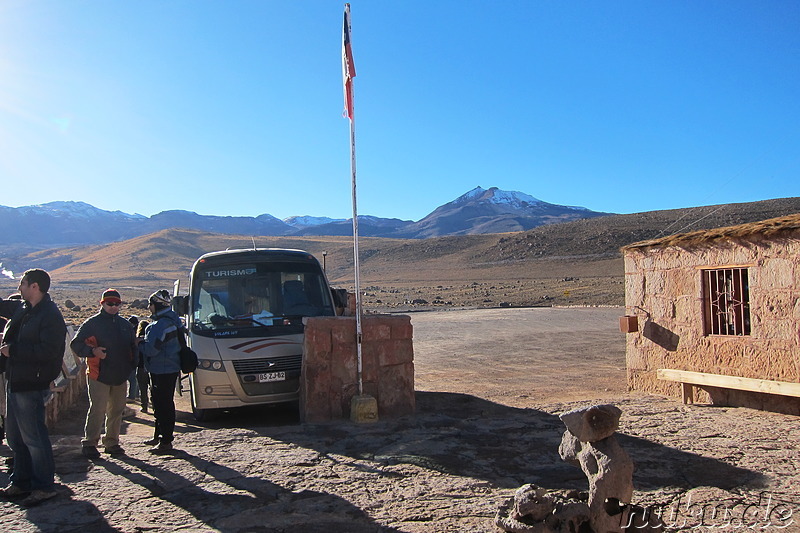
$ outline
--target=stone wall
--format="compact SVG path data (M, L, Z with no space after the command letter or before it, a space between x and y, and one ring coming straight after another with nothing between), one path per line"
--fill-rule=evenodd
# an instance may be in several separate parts
M743 240L687 248L669 247L625 249L626 314L638 316L638 330L627 334L626 356L629 388L680 397L679 385L656 379L656 369L667 368L790 382L800 382L800 347L797 342L800 322L800 233L780 240L770 240L756 236ZM750 294L751 335L743 336L704 335L701 268L748 267ZM800 402L793 398L708 387L697 396L697 401L731 405L739 405L800 414Z
M359 394L357 367L356 321L353 316L315 317L307 319L305 329L304 352L300 391L300 412L303 420L309 422L321 422L350 417L350 403L353 397ZM373 396L377 401L379 417L389 418L413 414L415 408L413 346L413 331L409 317L401 315L367 315L362 318L362 344L363 394Z

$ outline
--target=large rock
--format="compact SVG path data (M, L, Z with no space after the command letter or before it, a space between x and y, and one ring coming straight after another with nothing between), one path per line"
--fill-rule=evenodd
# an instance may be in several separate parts
M625 451L621 448L613 435L596 442L581 442L569 431L565 431L559 449L559 454L564 461L580 467L588 479L589 485L589 504L592 527L597 533L620 532L620 523L624 524L628 514L623 513L613 516L607 513L606 500L612 500L626 503L631 501L633 490L632 478L633 470L633 462Z
M634 468L633 463L628 455L621 447L613 435L601 441L590 443L584 443L582 448L577 457L582 470L589 480L589 504L592 526L596 533L619 532L621 524L626 524L627 514L619 516L610 516L606 510L605 503L606 499L616 499L622 502L631 502L633 491L632 477Z
M559 455L564 461L581 468L588 480L589 490L583 498L562 498L564 491L549 491L531 484L519 488L513 499L500 508L495 520L496 525L505 531L515 533L558 533L563 532L622 533L630 524L639 533L663 532L664 524L644 509L630 504L633 494L633 462L618 443L614 434L619 424L621 410L614 405L595 405L561 414L561 419L567 427L559 446Z

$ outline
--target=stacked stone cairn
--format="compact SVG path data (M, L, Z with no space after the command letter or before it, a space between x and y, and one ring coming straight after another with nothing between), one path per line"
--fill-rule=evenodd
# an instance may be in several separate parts
M499 509L494 522L501 530L512 533L618 533L626 530L649 533L663 531L663 524L648 517L642 509L624 502L630 502L633 494L633 462L618 443L614 434L618 428L621 410L615 406L606 404L579 408L559 416L567 427L559 447L559 454L563 460L580 468L588 478L589 490L550 490L530 484L520 487L512 498Z

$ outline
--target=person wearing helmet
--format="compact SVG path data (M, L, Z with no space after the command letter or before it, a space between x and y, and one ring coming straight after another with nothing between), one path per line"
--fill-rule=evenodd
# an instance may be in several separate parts
M153 439L144 443L155 446L149 452L156 454L170 453L173 448L174 429L176 417L174 393L180 373L180 360L179 356L180 346L179 335L184 335L184 329L180 318L171 308L171 297L167 290L162 289L152 294L149 298L150 323L146 329L140 347L146 369L150 375L151 385L151 401L155 422Z

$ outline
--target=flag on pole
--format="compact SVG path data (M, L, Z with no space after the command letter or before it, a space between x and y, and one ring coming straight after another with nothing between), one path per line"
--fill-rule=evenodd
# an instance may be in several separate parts
M353 79L356 75L351 45L350 34L351 29L350 22L350 3L345 4L343 31L342 61L344 92L344 101L345 105L344 114L346 118L353 119Z

